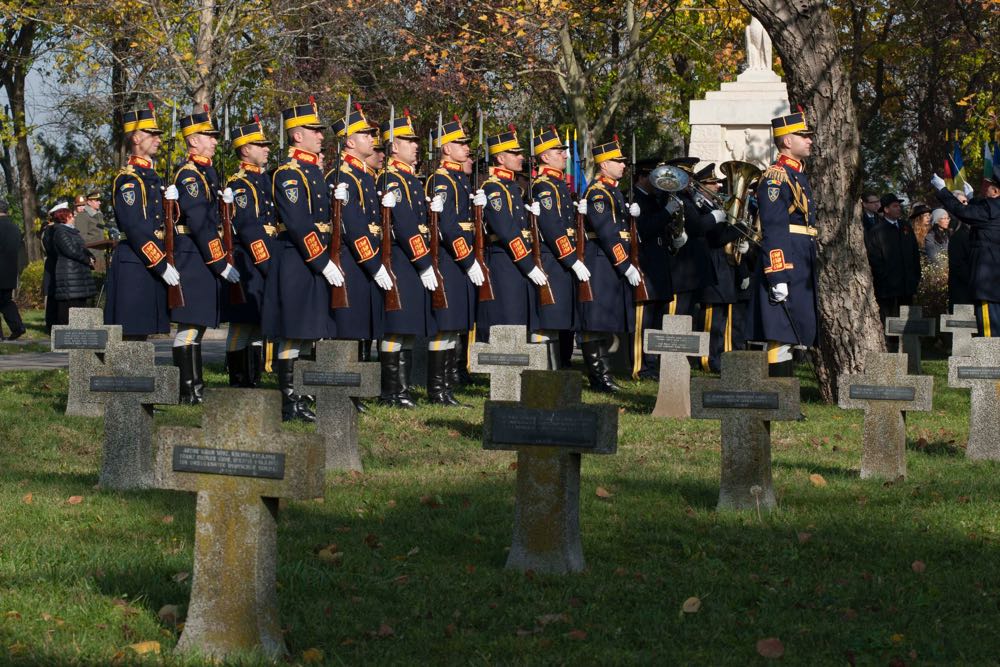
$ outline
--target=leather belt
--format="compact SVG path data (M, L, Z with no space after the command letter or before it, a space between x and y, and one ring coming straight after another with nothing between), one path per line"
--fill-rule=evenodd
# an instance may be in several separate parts
M419 224L418 227L418 231L422 234L427 235L425 234L429 234L429 228L427 225Z
M265 233L270 237L275 237L279 231L278 226L274 225L268 225L261 225Z
M174 228L175 234L190 235L191 231L190 227L186 225L175 225Z
M323 233L329 233L331 230L331 225L326 223L313 223L317 230ZM277 233L287 232L288 230L287 226L283 223L277 223ZM267 231L267 225L265 225L265 231Z
M530 242L532 241L532 235L530 230L522 230L521 235L524 239ZM495 234L489 234L489 242L499 242L501 239Z
M166 236L165 231L161 229L154 230L154 237L159 240L163 240ZM126 240L126 235L121 234L118 240Z
M566 228L566 234L570 239L575 238L576 234L576 229L571 227L570 228Z
M619 234L620 238L627 241L630 240L630 232L626 231L619 231Z
M468 221L470 222L460 222L458 223L461 229L466 232L474 232L474 222Z
M809 226L805 225L799 225L789 224L789 232L793 234L801 234L816 237L818 234L818 230L814 227Z

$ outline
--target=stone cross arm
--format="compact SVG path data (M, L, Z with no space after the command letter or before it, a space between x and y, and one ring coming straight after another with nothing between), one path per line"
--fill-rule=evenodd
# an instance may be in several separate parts
M692 378L691 403L691 413L693 418L699 419L785 421L798 419L800 415L800 393L798 380L793 378L769 378L766 354L752 351L739 351L723 354L720 378Z
M931 376L908 375L907 354L870 352L866 358L865 371L861 374L845 374L838 378L838 404L843 409L870 409L876 401L879 405L892 406L902 411L930 411L932 406L933 380Z
M118 342L109 341L105 350L105 362L92 370L87 380L89 389L83 397L84 402L106 405L110 402L123 405L153 405L176 404L178 400L179 370L174 367L155 366L155 347L153 343L132 341Z
M357 362L357 345L356 341L336 340L324 340L316 343L316 361L298 361L295 366L295 386L302 393L319 396L321 401L327 396L341 395L347 397L370 397L380 395L380 364L376 362Z

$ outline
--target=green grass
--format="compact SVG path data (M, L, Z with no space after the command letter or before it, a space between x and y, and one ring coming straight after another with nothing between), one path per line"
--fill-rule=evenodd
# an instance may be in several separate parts
M585 393L585 400L621 404L618 455L583 457L581 524L588 571L572 576L528 576L503 570L513 519L514 453L482 451L479 439L485 386L462 393L474 410L421 407L412 413L375 408L360 423L366 473L331 475L324 502L290 502L279 524L279 593L281 616L293 661L300 662L308 649L319 648L327 664L757 664L756 640L778 636L790 664L998 664L1000 641L993 639L1000 612L999 466L965 461L969 396L946 387L946 362L934 359L924 365L935 377L935 411L908 415L908 480L892 484L859 480L861 414L815 403L819 394L802 368L805 422L772 424L774 475L780 508L771 514L716 512L719 460L718 422L655 420L648 416L655 398L653 383L628 383L620 400ZM158 640L168 657L178 630L156 618L162 605L179 605L182 620L190 597L194 496L170 492L112 493L95 491L102 439L101 420L62 417L67 375L58 371L0 374L0 611L0 664L102 664L142 660L125 648L141 641ZM169 407L157 416L157 424L197 425L201 408ZM319 559L318 549L335 543L344 557L334 566ZM683 614L680 606L692 595L703 601L698 613ZM827 486L813 485L810 474L822 474ZM594 495L600 485L612 494L607 500Z

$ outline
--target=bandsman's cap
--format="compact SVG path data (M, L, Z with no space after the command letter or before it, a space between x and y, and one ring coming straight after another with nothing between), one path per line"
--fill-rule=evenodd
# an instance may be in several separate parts
M810 136L814 134L807 124L804 111L799 112L775 118L771 120L772 129L772 133L775 138L789 134L798 134Z
M252 123L234 128L232 135L232 146L234 150L248 144L269 145L271 142L266 138L260 119L255 117L255 119Z
M91 190L86 193L86 200L101 200L101 194L99 190Z
M624 161L626 158L621 149L619 141L616 138L610 142L595 146L592 152L596 164L600 164L607 161L614 160Z
M319 118L317 106L314 99L311 96L308 104L294 106L282 111L282 118L283 130L287 131L299 127L303 127L314 130L322 130L326 128Z
M130 133L138 130L142 130L151 134L163 134L162 130L158 128L154 109L151 102L148 107L126 112L123 119L123 128L125 133Z
M182 136L186 138L194 134L200 133L213 136L217 136L219 132L213 125L210 113L206 105L205 111L200 112L196 112L184 117L179 120Z
M720 178L715 175L715 163L710 163L705 167L698 171L694 175L695 179L700 182L705 184L712 183L717 183L722 182Z
M456 115L453 120L443 124L436 134L434 141L434 147L439 148L448 143L470 143L471 139L466 135L459 119Z
M486 141L489 154L491 157L503 152L520 152L523 150L520 146L515 128L512 124L507 130L498 134L487 137Z
M404 115L394 118L391 136L393 139L398 138L419 139L413 127L412 120L409 115L404 113ZM387 122L381 125L381 137L382 141L390 141L390 124Z
M536 136L534 140L534 155L538 156L548 150L556 148L564 150L567 148L560 137L557 130L553 127L549 127L541 130Z
M680 156L668 160L666 164L678 167L687 172L693 175L694 166L700 161L700 157Z
M332 124L332 128L336 135L342 137L349 136L360 133L378 134L378 126L369 122L366 118L360 104L356 104L354 110L352 110L347 118L340 118Z

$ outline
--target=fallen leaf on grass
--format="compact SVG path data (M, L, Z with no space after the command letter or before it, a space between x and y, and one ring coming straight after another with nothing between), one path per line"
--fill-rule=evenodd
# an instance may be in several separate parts
M83 496L72 496L67 499L67 504L73 505L77 505L83 503Z
M799 544L805 544L811 540L812 534L808 532L798 532L797 537Z
M140 655L152 653L160 654L160 645L158 641L146 641L144 642L136 643L129 646L128 648Z
M179 572L170 578L176 583L181 583L189 578L190 574L187 572Z
M456 624L452 623L445 627L444 632L445 636L449 638L453 636L457 630Z
M814 473L809 476L809 479L812 484L817 487L824 487L828 485L825 479L822 475Z
M302 662L308 664L314 664L321 663L324 658L323 652L317 648L310 648L302 652Z
M559 622L569 622L569 618L563 613L557 613L553 614L547 614L536 617L536 622L543 627L549 624Z
M518 467L518 465L516 461L513 462L508 465L508 470L512 471L516 471Z
M432 509L437 509L443 506L443 502L440 496L425 495L420 497L420 503Z
M682 606L682 612L690 614L697 613L700 609L702 603L698 597L692 596L685 600Z
M915 560L911 565L912 571L918 574L922 574L926 569L926 565L923 561L919 560Z
M603 487L599 486L596 490L596 496L603 499L607 499L612 498L613 494Z
M377 536L373 533L368 533L364 539L364 543L370 548L374 550L380 548L382 545L378 540Z
M407 584L409 579L408 575L400 575L393 579L392 582L397 585L403 585Z
M420 550L419 547L414 547L407 553L407 557L412 557L418 554L419 554Z
M33 502L33 493L30 492L26 494L21 499L24 504L32 504Z
M784 648L782 642L775 636L770 638L761 639L756 642L756 650L759 655L765 658L772 659L780 659L784 654Z
M175 518L171 515L164 515L161 519L161 523L168 525L173 523L174 519Z
M584 630L574 629L567 633L566 636L567 638L575 640L586 640L587 634Z
M158 612L157 616L161 622L167 625L173 625L177 622L179 614L179 609L177 605L168 604L163 606Z
M5 613L5 618L17 620L21 619L21 614L17 611L12 610Z
M890 640L893 644L899 644L903 642L905 638L903 634L897 633L891 635Z
M389 637L394 635L394 629L390 626L382 622L379 627L377 632L377 636L381 638Z

